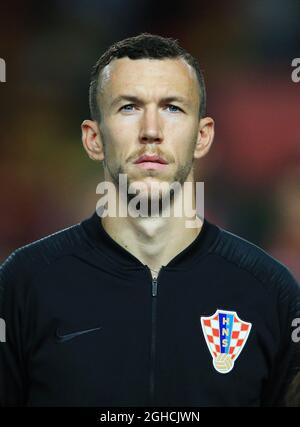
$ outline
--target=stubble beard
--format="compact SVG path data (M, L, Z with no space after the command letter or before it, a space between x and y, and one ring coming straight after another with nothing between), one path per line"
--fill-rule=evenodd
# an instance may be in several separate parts
M192 169L193 165L193 159L189 159L185 165L180 165L177 169L175 173L172 181L167 181L170 185L175 182L178 182L182 187L190 173ZM119 178L120 174L126 174L126 172L122 164L114 168L110 166L107 162L103 161L103 165L108 171L112 181L117 189L119 188ZM155 202L158 204L158 211L161 216L163 211L163 207L162 203L163 197L161 190L158 196L159 200ZM148 197L148 216L151 216L151 204L153 199L151 197L151 192L149 192ZM139 178L135 179L131 179L127 173L127 178L128 189L131 183L141 180ZM172 189L170 192L170 198L171 206L173 205L175 192ZM157 172L149 170L146 176L150 177L153 176L153 177L157 176ZM128 203L138 194L138 190L136 194L127 194Z

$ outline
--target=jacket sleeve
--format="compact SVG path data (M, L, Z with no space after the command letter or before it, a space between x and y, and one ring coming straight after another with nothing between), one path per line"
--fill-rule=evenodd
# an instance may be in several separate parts
M273 320L275 327L279 328L278 341L278 351L275 356L271 374L264 391L263 402L263 406L289 406L289 391L298 372L300 372L300 286L297 282L292 274L287 267L283 267L282 273L278 280L278 290L277 305L276 309L277 313L277 318Z
M22 332L23 326L24 297L22 285L23 285L24 277L22 266L18 259L18 252L14 251L0 267L0 310L1 328L0 351L0 407L11 406L23 406L26 402L26 364L24 358Z

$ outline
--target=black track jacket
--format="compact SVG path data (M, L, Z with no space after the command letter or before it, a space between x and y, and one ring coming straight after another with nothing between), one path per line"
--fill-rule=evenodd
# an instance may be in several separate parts
M113 240L105 231L95 211L92 216L82 222L18 249L11 254L2 265L0 272L0 317L6 321L6 342L0 342L0 405L55 406L274 406L283 404L287 386L300 367L300 355L298 339L292 339L292 321L300 317L300 289L291 272L282 264L255 245L204 219L204 224L197 238L160 270L157 280L152 279L149 268Z

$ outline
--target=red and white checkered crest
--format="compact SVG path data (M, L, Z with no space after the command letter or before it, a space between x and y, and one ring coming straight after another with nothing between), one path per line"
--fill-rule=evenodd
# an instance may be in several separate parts
M200 319L203 332L206 342L213 359L213 365L218 372L223 373L228 373L233 369L234 365L246 342L250 332L252 324L241 320L238 316L236 312L223 310L217 310L212 316L208 317L202 316Z

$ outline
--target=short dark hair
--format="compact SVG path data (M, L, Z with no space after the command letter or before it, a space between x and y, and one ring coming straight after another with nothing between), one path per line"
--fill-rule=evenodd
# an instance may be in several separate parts
M195 58L179 45L177 40L172 38L165 38L161 36L148 33L142 33L136 36L127 38L117 42L110 46L98 60L92 69L89 92L89 102L91 118L96 121L100 122L101 115L97 100L99 76L104 67L109 64L112 60L127 57L131 59L153 59L182 58L195 70L199 84L200 90L200 99L199 118L204 117L206 110L206 92L204 78L198 62Z

